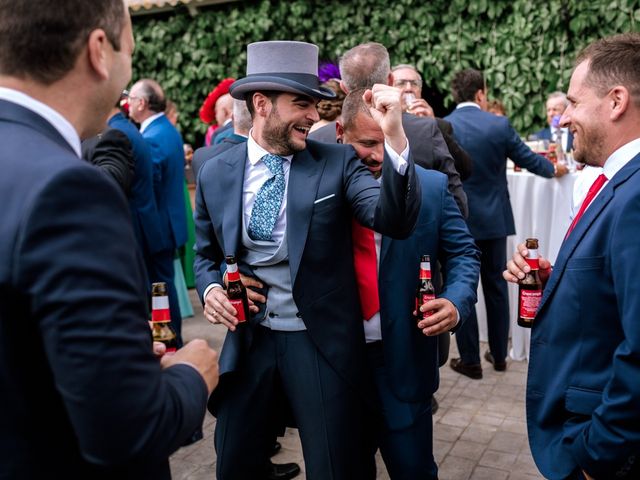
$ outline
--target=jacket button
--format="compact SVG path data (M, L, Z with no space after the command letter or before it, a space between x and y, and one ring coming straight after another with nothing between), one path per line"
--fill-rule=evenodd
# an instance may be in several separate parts
M268 314L270 318L273 318L277 315L273 312L269 312L269 314Z
M297 312L296 315L297 318L302 318L302 316L300 312Z

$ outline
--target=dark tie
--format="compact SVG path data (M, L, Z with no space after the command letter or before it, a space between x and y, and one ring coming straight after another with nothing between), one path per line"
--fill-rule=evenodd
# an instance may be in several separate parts
M578 212L574 218L565 236L565 240L568 237L581 217L584 213L589 205L607 180L607 178L604 174L600 174L589 189L584 199Z
M271 241L273 230L277 221L284 196L285 186L285 180L283 166L283 158L279 156L271 154L267 154L261 158L270 171L274 176L267 179L258 191L252 210L248 228L248 235L254 240L262 240Z
M364 319L368 320L376 313L380 310L378 289L377 266L377 259L374 235L374 231L361 225L354 219L352 222L352 230L354 261L354 265L357 279L360 302Z

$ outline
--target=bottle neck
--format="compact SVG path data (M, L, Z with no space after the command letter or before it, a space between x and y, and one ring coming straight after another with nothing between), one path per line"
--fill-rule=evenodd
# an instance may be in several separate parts
M423 279L431 279L431 275L430 262L421 262L420 265L420 274L419 278L422 280Z
M228 264L227 267L227 278L229 282L239 281L240 279L240 275L238 269L238 265L234 263L235 264Z
M169 322L171 321L168 296L152 296L152 322L156 323Z
M539 259L538 250L536 249L528 249L529 254L527 258L525 259L528 264L532 270L539 270Z

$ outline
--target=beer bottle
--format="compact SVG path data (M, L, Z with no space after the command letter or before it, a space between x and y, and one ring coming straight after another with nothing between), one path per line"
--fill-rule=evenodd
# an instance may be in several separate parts
M531 328L539 305L542 297L542 285L539 274L538 239L534 238L527 238L526 244L529 254L526 260L531 269L519 283L519 292L518 296L519 300L518 319L517 323L520 327Z
M235 255L226 255L227 273L227 294L231 303L237 312L236 316L239 323L246 322L249 317L249 307L246 289L241 281L236 260Z
M431 278L430 255L422 255L421 258L420 267L419 280L416 292L416 302L417 322L432 315L432 311L420 312L419 307L426 302L436 298L435 291Z
M177 349L177 336L171 325L171 319L169 307L169 303L167 286L165 282L152 283L152 332L153 340L165 344L167 354L175 353Z

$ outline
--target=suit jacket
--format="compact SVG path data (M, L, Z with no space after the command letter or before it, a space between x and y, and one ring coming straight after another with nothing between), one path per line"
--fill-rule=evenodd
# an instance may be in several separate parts
M640 230L640 154L613 177L593 201L560 249L553 272L548 282L533 326L527 390L527 418L531 449L537 465L544 476L551 479L564 478L579 466L596 478L624 478L640 453L640 316L638 264L640 245L637 240Z
M468 213L467 197L463 189L459 174L455 167L454 162L434 119L425 117L420 117L407 113L403 113L402 118L403 127L408 140L412 156L416 164L427 169L437 170L447 175L449 190L453 195L462 213L466 217ZM336 143L336 122L331 122L310 133L308 138L326 143Z
M170 248L170 243L167 239L167 235L162 233L160 217L157 206L153 186L153 163L149 146L135 126L126 118L120 112L109 118L108 125L113 129L118 130L125 134L131 143L133 151L134 165L134 173L130 192L128 197L133 227L136 238L145 258L156 252Z
M108 128L100 134L91 138L87 139L82 142L82 155L85 160L98 167L117 183L125 195L129 196L134 175L135 163L133 158L132 145L125 134L117 130Z
M420 187L416 182L414 165L410 160L405 176L397 175L389 159L383 166L383 181L379 184L357 157L352 147L307 141L307 148L293 156L288 182L287 221L288 258L291 272L293 298L312 341L339 375L358 388L364 388L364 337L353 262L351 239L351 220L353 216L364 225L395 237L407 237L414 227L420 206ZM201 298L208 284L222 282L221 268L225 255L241 252L242 195L247 149L245 142L206 162L199 175L196 192L196 254L195 267L197 288ZM228 332L220 357L221 384L224 388L225 373L234 368L245 347L241 337L250 325L243 325L235 332ZM252 317L251 325L260 320Z
M455 140L453 136L453 128L451 123L441 118L436 117L435 120L450 153L454 160L454 165L456 170L459 174L460 178L463 182L470 177L473 171L473 163L471 158L466 151L461 148Z
M208 390L197 371L183 364L162 371L153 354L148 324L147 299L141 285L141 273L125 199L118 187L92 166L78 158L56 129L39 115L12 103L0 100L0 135L4 142L0 155L0 202L4 207L0 223L0 410L0 479L115 479L170 478L167 457L202 423Z
M536 174L551 178L554 172L553 165L543 157L532 152L520 139L506 117L497 116L472 106L466 106L455 110L445 118L453 125L455 138L458 142L473 159L474 169L473 175L464 182L464 188L469 201L469 216L467 220L471 232L476 240L497 239L516 233L506 177L506 163L507 157L511 159L518 165Z
M552 134L549 125L541 130L530 136L538 140L552 140ZM571 132L567 131L568 138L566 147L565 151L571 151L573 143L573 136Z
M394 395L401 400L412 403L428 401L438 387L438 366L437 337L427 337L417 327L412 313L415 306L415 294L421 255L426 254L431 256L432 276L438 297L448 298L457 308L461 319L466 319L475 305L479 271L479 252L462 216L447 188L447 177L441 173L416 167L416 172L422 188L422 204L415 230L408 239L400 240L383 236L381 246L379 270L379 288L381 323L385 363L389 373L389 381ZM392 417L406 417L407 412L386 412ZM438 285L440 265L445 279L444 286ZM398 423L410 424L411 420Z
M141 134L150 147L153 166L154 189L161 225L162 232L165 237L170 248L179 248L187 242L187 233L186 212L184 200L184 156L183 143L181 135L165 116L161 115L152 122Z
M220 153L221 153L240 143L246 142L248 138L243 136L232 133L231 135L223 137L222 141L214 145L198 148L194 153L192 161L192 166L196 180L199 172L202 166L206 161Z

